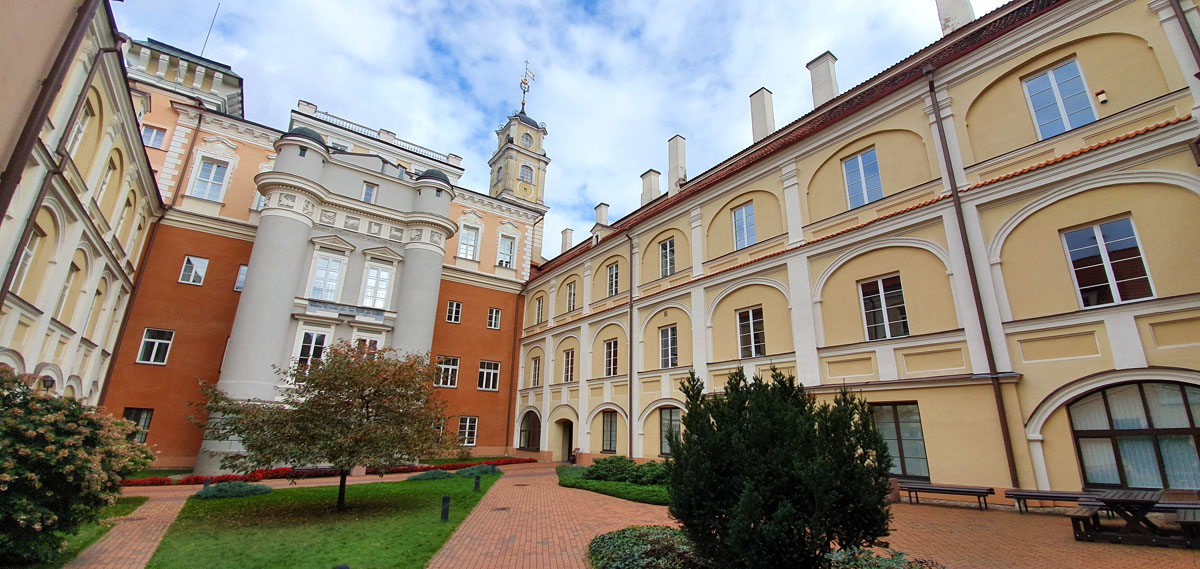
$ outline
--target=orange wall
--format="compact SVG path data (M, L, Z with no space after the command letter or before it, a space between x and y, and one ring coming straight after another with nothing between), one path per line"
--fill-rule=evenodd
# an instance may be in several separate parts
M248 263L252 242L163 225L159 231L144 270L138 295L129 311L125 335L115 357L113 372L102 405L114 415L121 416L125 407L149 408L154 410L147 441L158 452L155 467L192 467L202 440L202 431L187 418L198 413L187 401L198 399L198 381L216 383L240 294L233 289L239 265ZM135 363L144 331L146 327L175 330L166 366ZM203 286L178 283L185 254L210 259Z
M461 358L457 388L437 388L438 394L447 404L447 432L457 432L459 415L478 416L476 455L503 454L509 445L512 415L511 409L517 363L514 352L520 330L522 301L520 295L445 280L441 283L431 356L455 356ZM477 390L479 360L501 361L501 373L498 392ZM446 306L451 299L464 303L460 324L445 322ZM487 314L490 307L502 309L501 329L493 330L486 327Z

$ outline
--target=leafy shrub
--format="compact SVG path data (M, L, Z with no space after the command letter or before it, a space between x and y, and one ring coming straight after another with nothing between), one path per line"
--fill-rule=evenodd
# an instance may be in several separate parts
M930 560L910 559L903 553L891 550L886 551L887 556L878 555L872 551L855 547L849 549L830 552L824 557L831 562L828 569L946 569L943 565Z
M670 497L666 486L660 485L642 485L629 482L618 482L588 479L584 477L587 469L578 467L566 466L560 466L556 469L559 476L559 485L564 487L582 489L632 501L658 505L666 505L670 503Z
M37 379L31 375L18 376L7 365L0 365L0 531L0 559L21 563L39 562L56 556L64 541L64 536L74 534L82 524L97 520L103 506L114 503L119 494L121 476L135 472L148 465L154 455L146 446L129 440L130 435L140 431L132 422L116 418L70 398L63 398L36 390L32 386Z
M874 429L868 402L843 390L831 403L817 403L792 377L773 370L771 381L748 381L739 370L730 375L723 397L705 397L703 382L693 374L682 385L687 401L687 412L683 418L682 439L673 436L674 457L670 463L670 511L693 541L699 554L721 568L784 567L822 567L829 562L824 556L833 549L885 545L879 538L888 535L888 474L892 461L882 436Z
M425 471L408 478L408 480L422 481L423 480L441 480L455 477L454 474L444 470L428 470L430 471Z
M636 477L631 482L643 485L664 485L668 483L669 479L669 472L666 463L654 461L638 465L637 469L635 473Z
M588 467L582 476L587 479L614 482L626 482L643 485L659 485L666 484L668 480L668 473L665 463L659 462L650 462L639 464L628 458L621 456L615 456L595 460L592 466Z
M481 464L474 466L468 467L457 471L456 475L459 477L469 478L473 478L476 476L480 476L494 474L500 474L502 471L494 465Z
M264 494L271 492L271 487L259 484L253 484L241 481L235 481L215 484L203 489L193 496L198 499L212 499L235 498Z
M693 544L682 531L662 526L634 526L598 536L590 542L588 550L590 560L594 569L699 569L707 566L695 555Z
M403 473L420 472L434 470L457 470L480 464L485 464L499 466L516 464L535 463L539 460L531 458L505 458L493 460L458 463L453 463L434 465L410 465L375 467L370 467L366 470L368 474L382 474Z

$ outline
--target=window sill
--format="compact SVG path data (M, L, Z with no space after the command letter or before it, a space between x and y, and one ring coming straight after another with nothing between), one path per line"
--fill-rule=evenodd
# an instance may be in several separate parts
M492 392L498 392L499 390L498 388L494 389L477 388L477 391Z
M168 364L165 362L160 362L162 363L157 362L135 361L135 364L147 365L164 366Z
M200 283L196 283L179 280L180 281L176 281L180 284L184 284L198 287L203 286L203 281Z
M658 456L661 458L669 458L673 457L673 455L669 453L660 453Z
M436 388L455 389L458 387L456 385L452 385L448 386L444 385L436 385L435 383L434 387Z
M616 451L614 450L603 450L599 453L604 454L616 454Z
M494 327L488 326L487 329L492 330L500 330L500 328L498 327Z

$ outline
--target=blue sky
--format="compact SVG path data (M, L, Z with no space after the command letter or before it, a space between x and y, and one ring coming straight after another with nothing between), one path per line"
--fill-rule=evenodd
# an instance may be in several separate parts
M776 126L783 126L812 109L807 62L828 49L837 56L838 86L846 90L941 37L934 0L738 2L545 1L223 0L204 55L228 64L245 79L246 118L282 129L299 98L317 104L321 109L375 128L386 128L415 143L464 157L464 187L485 192L488 176L487 160L496 146L494 131L520 103L519 81L526 59L537 76L528 98L527 112L548 128L547 218L543 254L548 258L558 255L561 229L572 226L579 242L594 222L593 206L603 200L611 205L610 219L617 219L639 206L642 173L651 168L666 172L668 138L680 133L687 139L687 174L695 176L751 143L749 95L763 85L773 92ZM111 4L121 31L136 39L153 38L199 54L218 0L127 0ZM1002 5L1002 0L973 0L976 16Z

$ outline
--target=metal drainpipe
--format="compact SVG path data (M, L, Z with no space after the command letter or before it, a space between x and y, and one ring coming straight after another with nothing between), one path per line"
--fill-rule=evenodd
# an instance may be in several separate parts
M87 0L78 8L76 18L46 77L41 82L42 86L10 156L9 161L4 171L0 176L0 212L7 212L20 180L22 171L35 146L42 128L69 69L73 56L86 34L87 28L99 4L99 0ZM15 251L21 251L25 243L21 242ZM7 291L8 284L7 280L3 290ZM1 224L4 216L0 216ZM4 299L0 295L0 303Z
M1194 60L1198 67L1200 67L1200 47L1189 23L1187 22L1186 17L1179 0L1168 0L1171 8L1180 26L1189 49ZM1200 80L1200 71L1193 75Z
M924 70L927 80L941 151L950 185L950 191L961 243L965 254L969 281L977 319L980 325L988 370L1000 424L1011 483L1014 488L1020 488L1007 416L985 312L983 307L973 260L972 250L967 236L964 216L952 159L943 125L934 79L934 66L927 66Z
M78 120L86 101L89 87L92 83L99 67L99 60L105 53L120 53L120 39L116 47L102 48L93 57L91 67L64 130L64 135L59 138L54 151L55 159L52 169L46 173L30 211L34 214L26 219L24 227L14 249L0 289L0 307L6 302L19 262L19 257L23 252L36 226L36 214L43 204L48 193L51 181L56 176L62 176L63 170L62 165L69 155L65 150L70 137L69 134L73 129ZM6 211L12 196L7 194L4 198L4 207ZM15 195L15 184L12 191Z
M629 288L628 311L629 322L627 360L628 376L628 419L627 423L628 437L628 457L633 459L634 433L633 423L634 417L634 376L635 378L633 337L634 325L634 289L633 268L634 248L633 239L628 229L624 232L629 244L629 253L628 257L630 266L629 273L630 284Z

